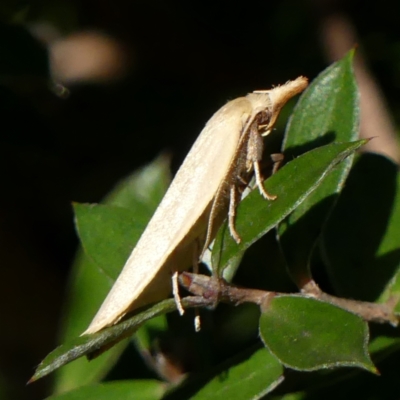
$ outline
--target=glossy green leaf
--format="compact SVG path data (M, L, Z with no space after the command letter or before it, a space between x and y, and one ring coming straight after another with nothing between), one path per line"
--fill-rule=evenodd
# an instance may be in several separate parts
M284 295L273 298L264 309L260 318L260 334L266 346L283 364L291 368L304 371L343 366L353 366L376 372L375 368L369 356L367 346L369 336L367 324L358 316L331 304L314 299L293 295Z
M134 381L117 381L81 387L77 389L58 395L48 397L47 400L86 400L90 399L103 400L118 400L122 399L127 400L156 400L161 399L165 391L165 385L159 381L153 380L136 380Z
M287 160L306 151L330 142L347 142L357 139L359 127L359 96L352 66L353 50L346 57L330 66L315 79L301 97L297 104L288 124L283 149ZM311 278L309 267L309 260L316 241L327 218L335 203L336 195L341 189L346 178L352 162L351 156L342 163L335 170L279 227L278 234L288 268L296 284L300 287ZM300 175L304 172L299 170Z
M80 252L75 262L69 284L66 307L62 314L62 324L60 342L65 343L77 337L85 330L109 291L118 273L117 268L122 268L124 261L122 254L128 255L139 233L137 226L134 222L137 218L142 227L147 223L166 189L169 182L169 163L167 157L160 157L150 164L134 173L117 185L104 201L111 209L104 208L105 215L100 214L104 206L98 206L76 205L82 219L77 216L77 222L82 236L86 238L83 245L89 253L89 256ZM95 382L102 378L112 367L127 343L123 342L90 362L83 358L55 372L54 392L58 393L67 391L79 386ZM115 209L117 214L115 218L120 221L122 216L126 216L127 220L133 221L131 225L121 221L121 225L117 226L112 219L112 213ZM115 258L108 256L114 252ZM121 237L124 243L123 247L120 242ZM99 252L104 258L98 257ZM102 271L108 271L107 275ZM120 255L117 250L121 251Z
M345 297L349 297L367 301L386 300L392 295L400 296L400 240L400 176L397 165L382 156L371 154L361 154L350 174L349 178L323 236L324 259L328 267L329 275L337 293Z
M234 400L259 399L276 388L283 381L283 368L281 364L266 348L258 350L247 359L222 371L203 386L191 399L196 400L206 400L210 399L221 400L229 399Z
M377 335L377 329L380 333L380 336L371 339L369 346L369 351L375 364L380 372L380 376L374 376L360 369L354 369L344 368L329 370L320 370L312 372L301 373L301 384L295 386L296 392L281 396L272 396L270 400L304 400L335 399L339 398L352 399L373 399L390 398L391 394L400 392L393 385L392 380L397 371L398 359L400 344L400 338L398 337L397 330L392 327L377 325L371 325L371 336ZM287 382L287 388L292 388L289 376ZM298 377L298 373L293 374ZM394 385L399 387L399 383ZM386 331L386 335L382 334Z
M254 190L238 206L236 222L236 228L240 235L242 240L239 245L231 238L226 223L219 231L213 250L213 265L220 274L224 267L239 255L253 243L275 226L305 200L323 181L336 166L366 142L364 141L349 143L340 143L328 145L311 151L295 159L287 164L269 179L265 182L265 186L268 192L279 196L275 201L267 201L259 194L258 190Z

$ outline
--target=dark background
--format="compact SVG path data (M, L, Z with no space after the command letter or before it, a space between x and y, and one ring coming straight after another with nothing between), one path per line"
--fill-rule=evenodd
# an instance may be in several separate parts
M71 201L98 202L121 178L167 149L173 156L173 168L177 167L209 117L226 101L256 89L265 89L301 75L313 78L329 64L357 44L361 63L384 96L392 119L383 116L392 132L396 132L400 119L400 31L399 27L400 3L387 1L312 1L301 0L267 1L142 1L102 0L18 2L7 0L0 5L0 178L1 191L0 202L0 399L42 399L46 393L46 383L39 382L26 388L25 384L42 358L56 345L56 336L68 271L78 244L74 228ZM110 35L119 50L116 70L101 77L75 75L73 80L57 76L57 67L48 63L54 34L38 33L49 25L64 39L73 33L76 43L87 31ZM63 82L69 93L65 95L50 77L50 69L56 82ZM85 56L77 50L77 64Z

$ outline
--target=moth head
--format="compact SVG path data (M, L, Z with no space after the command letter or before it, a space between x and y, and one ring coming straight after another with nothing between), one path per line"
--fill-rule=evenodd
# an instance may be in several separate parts
M301 76L293 80L269 90L258 90L249 95L248 96L250 101L258 103L255 109L257 118L259 122L259 127L263 128L260 132L265 137L272 129L279 115L281 109L291 98L300 93L308 86L308 79L302 76ZM264 109L259 111L256 109L259 107L263 107Z
M273 125L275 121L273 121L273 115L270 109L260 111L255 118L257 121L258 128L259 132L262 136L266 136L271 132Z

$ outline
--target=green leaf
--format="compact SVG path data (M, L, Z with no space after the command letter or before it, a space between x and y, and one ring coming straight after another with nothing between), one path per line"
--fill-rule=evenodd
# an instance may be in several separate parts
M389 355L396 352L400 349L400 338L396 334L392 327L392 336L382 334L376 337L370 341L369 346L369 350L370 354L372 354L375 361L386 358Z
M156 400L161 399L165 391L165 385L159 381L153 380L136 380L134 381L118 381L99 384L86 386L58 395L48 397L47 400L85 400L89 399L104 400L117 400L121 399L128 400Z
M315 147L332 142L345 142L354 140L358 137L359 123L359 96L352 66L353 50L346 57L329 67L317 77L303 94L297 104L288 124L283 149L286 158L289 159ZM327 218L335 203L336 195L341 190L352 162L352 157L348 157L313 193L279 226L278 234L287 265L294 281L300 288L312 278L309 269L310 257L316 241ZM299 169L299 175L304 173Z
M334 289L341 295L367 301L386 300L392 295L400 296L400 194L400 176L397 165L382 156L371 154L362 154L351 171L346 185L324 233L323 238L323 254Z
M153 163L121 182L107 198L107 205L89 204L74 204L77 230L85 252L96 265L114 282L118 276L129 255L132 251L156 208L161 200L169 183L168 161L165 157L161 157Z
M35 381L49 374L55 370L85 355L95 353L103 348L113 346L119 341L132 335L142 325L148 320L163 314L176 310L176 304L174 299L167 299L140 313L114 326L104 329L99 332L94 334L77 337L61 345L49 354L46 357L39 365L30 381L31 382ZM182 303L184 307L189 307L190 303L186 299L182 299Z
M74 208L78 233L82 243L86 255L109 277L111 282L115 281L119 274L126 260L136 244L141 234L146 226L147 218L141 214L133 215L129 209L114 206L94 204L75 204Z
M117 185L104 202L111 207L105 209L105 215L100 214L104 206L93 205L92 210L85 205L77 205L82 218L78 218L77 222L80 232L86 239L84 245L89 253L90 257L80 252L74 264L68 287L68 292L66 306L62 316L63 325L61 329L60 342L67 343L78 336L85 330L112 286L114 280L118 273L117 268L122 268L124 261L122 253L127 255L134 244L135 238L138 234L138 225L144 226L150 218L167 187L169 182L169 161L163 155L147 166L137 171ZM54 392L58 393L67 391L79 386L95 382L102 378L113 366L126 345L126 340L90 362L85 359L81 359L57 371L55 375ZM116 218L120 221L122 216L126 216L127 220L132 221L132 226L122 221L120 228L114 224L111 217L113 210L117 214ZM115 253L115 260L108 255ZM98 252L103 255L104 259L98 257ZM119 242L122 236L124 246ZM135 226L135 220L141 221ZM105 260L109 260L109 264L105 265ZM108 271L107 275L102 271Z
M400 339L396 330L392 327L381 325L371 325L371 338L379 332L380 336L371 339L369 345L369 351L373 360L381 374L378 376L372 376L364 370L343 368L330 370L320 370L312 372L302 373L294 373L296 383L300 374L301 384L293 386L290 378L293 378L293 374L287 379L285 386L297 392L282 396L272 396L271 400L304 400L335 399L339 398L352 399L382 399L390 398L391 394L399 392L399 384L398 379L393 388L393 375L395 376L397 371L400 343Z
M238 206L236 222L236 228L240 235L242 240L239 245L231 238L226 222L219 231L213 250L213 265L220 275L224 268L253 243L275 226L305 200L322 182L327 175L341 162L358 148L366 142L364 141L350 143L340 143L328 145L311 151L290 162L267 180L265 186L268 192L279 196L275 201L268 201L261 197L258 190L254 190Z
M281 364L266 348L258 350L247 359L224 370L213 378L198 391L191 399L196 400L208 400L206 399L224 400L228 399L233 400L259 399L276 388L283 380L283 368Z
M270 392L280 384L283 380L283 365L265 348L259 348L255 349L253 348L243 351L219 365L209 370L189 376L182 384L168 392L164 399L169 400L194 399L198 400L213 399L238 399L242 400L251 399L258 399Z
M165 338L170 327L165 314L160 315L150 319L141 326L139 328L136 332L132 340L137 350L143 359L148 361L149 367L155 369L158 376L163 376L158 369L159 365L155 360L157 359L157 355L154 350L159 347L160 338Z
M297 392L283 396L272 397L272 400L309 400L366 399L370 400L381 399L396 399L399 392L400 394L400 382L398 378L398 367L399 353L397 352L387 359L379 363L378 367L381 375L375 376L367 373L361 370L350 369L343 369L332 371L318 371L300 375L301 382L297 381L295 385ZM290 387L289 376L287 382L287 387Z
M104 299L111 287L111 283L107 276L100 272L98 267L80 251L73 268L73 274L70 281L67 308L62 314L63 328L61 343L67 343L72 339L78 337L85 329L90 321L97 311L100 303ZM70 365L57 371L55 375L53 390L54 393L61 393L75 388L79 386L96 382L102 378L112 367L126 346L126 342L123 342L89 363L87 359L81 359Z
M263 341L269 350L285 365L291 368L304 371L343 366L353 366L362 368L372 372L377 372L368 354L367 345L369 337L367 324L358 316L331 304L314 299L293 295L282 295L274 298L263 308L260 320L260 333Z

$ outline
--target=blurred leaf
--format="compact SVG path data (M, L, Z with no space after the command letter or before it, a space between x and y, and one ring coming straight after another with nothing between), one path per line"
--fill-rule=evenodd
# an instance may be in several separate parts
M381 335L376 337L370 342L369 347L369 352L374 356L374 360L385 358L390 354L399 350L400 348L400 337L396 336L396 333L392 327L393 332L393 336L389 336Z
M400 178L397 165L384 157L374 154L362 154L351 171L346 185L324 233L323 240L324 257L330 277L335 289L340 295L367 301L384 300L388 299L390 295L400 295L399 275L400 261Z
M238 206L236 222L236 228L240 235L242 240L239 245L231 238L226 222L219 231L213 249L213 266L217 269L219 276L224 268L253 243L275 226L292 211L301 204L308 195L319 186L325 177L341 162L358 148L366 141L357 141L359 142L331 144L311 151L290 162L267 180L265 186L268 192L279 196L275 201L268 201L261 197L258 190L254 190Z
M357 139L359 127L359 96L352 66L354 51L350 51L346 57L330 66L315 79L300 98L289 121L286 132L283 149L287 159L319 146L333 142L347 142ZM290 272L296 284L301 287L312 278L309 269L309 260L316 241L336 199L335 195L341 190L352 162L352 157L348 157L323 183L279 226L278 233L282 249ZM298 174L304 174L300 168Z
M119 242L107 241L108 235L107 214L104 218L98 215L103 206L94 205L93 216L89 211L82 220L81 231L82 235L90 238L88 245L90 249L101 252L111 264L105 266L102 260L95 257L102 267L110 272L108 276L104 274L99 266L90 258L82 253L77 256L70 279L66 307L63 313L60 342L65 343L77 337L85 330L109 291L118 272L116 262L122 267L125 260L117 253L114 261L108 255L120 248L122 254L129 254L130 249L133 245L138 232L137 228L131 227L122 222L123 232L113 225L116 229L114 238L123 236L126 248L122 248ZM110 205L112 210L116 209L119 216L129 212L128 220L133 221L137 216L143 227L150 218L168 185L169 181L169 160L163 155L147 166L137 171L117 185L104 202ZM78 386L95 382L102 378L113 366L127 343L123 342L89 363L86 359L81 359L70 365L58 370L55 375L54 392L58 393L70 390ZM92 225L87 225L85 219L97 217ZM100 240L96 244L95 231L102 233L96 239ZM131 228L133 232L130 242L128 232ZM87 210L83 204L81 211Z
M204 400L208 399L223 400L230 399L234 400L259 399L276 388L283 381L283 368L281 364L266 348L257 351L244 361L224 370L212 379L199 390L191 399L196 400Z
M273 298L264 309L260 318L260 332L262 339L269 350L285 365L291 368L304 371L343 366L353 366L362 368L376 373L376 369L369 356L367 346L369 336L367 323L354 314L333 305L315 299L302 297L297 295L285 295Z
M165 390L165 385L159 381L153 380L137 380L133 381L118 381L86 386L58 395L48 397L47 400L85 400L89 399L104 400L154 400L162 399L161 398Z
M145 351L146 352L151 348L153 336L153 332L163 332L167 331L168 325L166 320L163 315L162 317L157 317L150 320L145 325L138 329L135 336L135 342L138 348L141 352Z
M167 316L164 314L160 315L150 319L141 326L138 329L132 339L137 350L148 367L155 371L156 375L166 380L169 378L164 373L165 371L169 371L172 367L168 364L167 357L165 357L160 348L160 341L167 336L168 332L171 327L167 320Z

